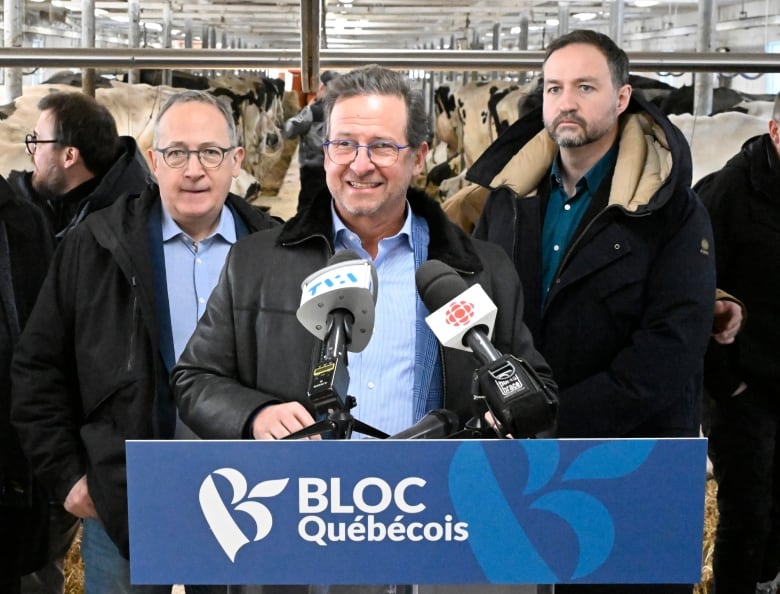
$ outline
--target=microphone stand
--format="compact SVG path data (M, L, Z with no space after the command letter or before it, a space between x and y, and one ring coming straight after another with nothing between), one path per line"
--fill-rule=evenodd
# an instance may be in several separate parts
M299 439L333 431L335 439L350 439L353 431L372 437L381 439L388 438L387 434L353 417L350 411L356 406L356 398L346 394L349 383L349 373L347 367L347 347L351 341L351 329L354 319L348 311L340 309L333 312L328 319L330 326L326 335L327 339L323 342L319 359L312 372L308 396L314 407L316 416L327 414L326 418L308 427L287 436L282 439Z

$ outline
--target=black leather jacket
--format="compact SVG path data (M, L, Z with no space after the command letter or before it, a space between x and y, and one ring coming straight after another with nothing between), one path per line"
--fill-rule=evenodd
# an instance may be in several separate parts
M330 196L326 191L320 193L311 208L297 215L281 228L256 234L237 243L229 256L220 282L213 292L206 311L172 374L173 387L182 420L202 437L220 439L233 439L245 436L248 423L257 409L267 404L296 400L311 408L306 397L312 362L319 353L319 341L300 325L295 315L301 298L301 283L306 277L324 266L333 253ZM439 205L415 190L409 190L407 197L413 211L425 218L429 226L430 238L427 258L440 260L457 270L470 286L479 282L499 308L493 342L499 350L525 359L533 366L549 388L555 391L549 368L532 344L530 333L522 321L523 300L520 284L511 262L498 247L472 239L447 220ZM471 375L477 365L471 353L439 348L443 366L444 407L454 411L463 423L472 416Z

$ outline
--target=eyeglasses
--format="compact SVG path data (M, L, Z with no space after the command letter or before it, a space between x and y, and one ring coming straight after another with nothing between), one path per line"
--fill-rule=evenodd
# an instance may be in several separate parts
M227 147L210 146L192 150L177 147L161 148L155 148L154 150L161 153L164 161L170 168L183 168L188 162L191 154L197 155L198 160L203 167L212 169L217 168L221 165L224 160L225 155L236 147Z
M29 155L33 155L36 151L38 144L58 143L60 141L56 139L48 140L44 140L38 139L36 134L34 133L32 134L27 134L24 141L26 149Z
M375 165L379 167L387 167L393 165L398 159L401 150L409 148L410 145L401 146L385 141L378 141L370 143L366 145L362 145L350 140L330 140L322 143L330 160L338 165L348 165L356 159L360 148L366 148L369 160Z

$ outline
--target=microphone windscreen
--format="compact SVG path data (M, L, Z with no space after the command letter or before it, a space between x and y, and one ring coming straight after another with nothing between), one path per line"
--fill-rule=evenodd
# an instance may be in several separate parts
M429 260L422 264L416 272L415 277L417 289L424 304L430 312L434 312L448 303L469 288L466 281L450 266L438 260Z

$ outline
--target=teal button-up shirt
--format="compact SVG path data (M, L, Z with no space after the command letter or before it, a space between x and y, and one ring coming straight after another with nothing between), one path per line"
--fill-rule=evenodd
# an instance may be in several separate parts
M542 303L545 303L551 284L574 234L590 204L593 195L603 181L606 175L612 168L617 156L618 148L616 143L577 183L574 197L569 197L564 188L561 171L560 154L556 157L550 172L551 190L545 215L542 233Z

